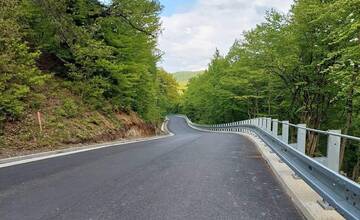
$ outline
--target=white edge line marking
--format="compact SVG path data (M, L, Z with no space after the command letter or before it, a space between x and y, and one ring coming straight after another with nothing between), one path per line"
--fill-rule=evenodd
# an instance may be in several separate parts
M113 147L121 145L131 144L133 143L144 142L154 140L161 139L173 136L175 135L172 132L168 131L168 134L162 136L152 137L145 139L129 141L117 143L111 143L102 145L95 147L93 147L89 146L89 148L71 151L62 153L58 153L58 151L53 151L38 153L40 154L44 154L49 153L50 155L36 157L36 156L36 154L21 156L19 156L19 158L24 157L28 157L35 156L34 158L32 158L21 160L4 163L0 164L0 169L3 168L11 166L23 164L42 160L58 157L89 151L100 149L108 147ZM167 122L165 126L167 127ZM10 158L5 158L8 159L12 159ZM63 149L61 150L65 150L67 149Z

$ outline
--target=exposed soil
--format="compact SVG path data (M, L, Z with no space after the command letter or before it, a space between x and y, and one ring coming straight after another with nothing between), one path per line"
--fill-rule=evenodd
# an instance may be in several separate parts
M0 146L0 159L9 157L18 156L54 150L62 149L79 146L86 144L107 142L112 141L126 139L133 139L141 137L146 137L153 136L160 133L159 129L152 125L142 121L133 113L130 114L120 113L119 117L127 119L121 128L109 129L105 126L103 132L98 132L95 134L87 136L81 138L77 137L70 137L66 139L60 139L56 140L56 137L52 138L46 137L49 135L45 132L39 135L40 137L33 136L29 141L20 140L22 139L15 140L19 135L16 134L22 130L18 128L19 124L7 123L5 127L5 131L7 135L5 135L5 146ZM136 117L138 121L134 122L129 119ZM49 143L44 143L44 139L48 139ZM102 125L98 125L100 129L104 124ZM35 130L37 130L35 125Z
M161 132L157 125L151 124L144 121L134 112L118 112L106 113L90 109L87 105L82 102L80 98L74 95L67 89L56 84L50 85L43 90L44 98L37 110L32 109L18 121L9 121L5 123L3 133L0 137L0 158L16 156L77 146L83 144L107 142L117 140L152 136ZM42 132L40 129L37 114L38 110L41 114Z

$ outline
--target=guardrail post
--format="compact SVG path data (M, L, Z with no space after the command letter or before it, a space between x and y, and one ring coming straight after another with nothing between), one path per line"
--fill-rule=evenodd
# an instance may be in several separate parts
M277 138L278 136L278 119L274 119L272 123L272 130L273 136Z
M329 134L328 138L327 149L327 167L332 170L336 172L339 172L340 166L340 152L341 138L340 136L336 136ZM329 130L329 132L341 134L341 130Z
M287 144L289 143L289 121L282 121L282 141Z
M266 125L266 122L264 117L262 117L261 120L261 128L264 129L265 129Z
M267 128L267 118L264 117L263 120L263 130L266 130Z
M267 118L266 121L267 122L266 125L266 130L271 133L271 125L272 119L271 118Z
M306 138L306 129L303 128L306 128L306 124L298 124L297 127L298 125L297 132L297 144L296 146L297 150L304 154L305 154Z

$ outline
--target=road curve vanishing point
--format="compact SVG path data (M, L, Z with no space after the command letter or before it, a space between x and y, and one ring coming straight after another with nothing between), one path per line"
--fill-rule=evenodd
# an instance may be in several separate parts
M239 135L233 134L200 132L189 127L182 117L170 117L168 128L175 136L154 140L104 148L7 167L0 169L0 220L27 219L128 219L187 219L295 219L303 219L251 141Z

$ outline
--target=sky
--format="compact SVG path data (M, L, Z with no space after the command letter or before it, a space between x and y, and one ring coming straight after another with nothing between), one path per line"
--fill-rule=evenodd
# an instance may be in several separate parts
M165 53L159 65L169 72L202 70L206 69L217 47L222 54L226 54L236 39L241 39L242 33L253 28L259 23L263 22L266 10L273 8L285 13L290 9L292 0L159 0L164 7L161 17L163 28L162 34L159 38L159 48Z
M241 39L243 32L255 27L255 25L264 21L264 16L266 11L272 8L285 13L289 10L293 0L159 0L164 7L161 17L163 31L159 38L158 48L164 52L161 62L157 64L169 72L205 70L217 48L222 55L226 54L236 39ZM99 0L103 2L108 2L112 0Z

